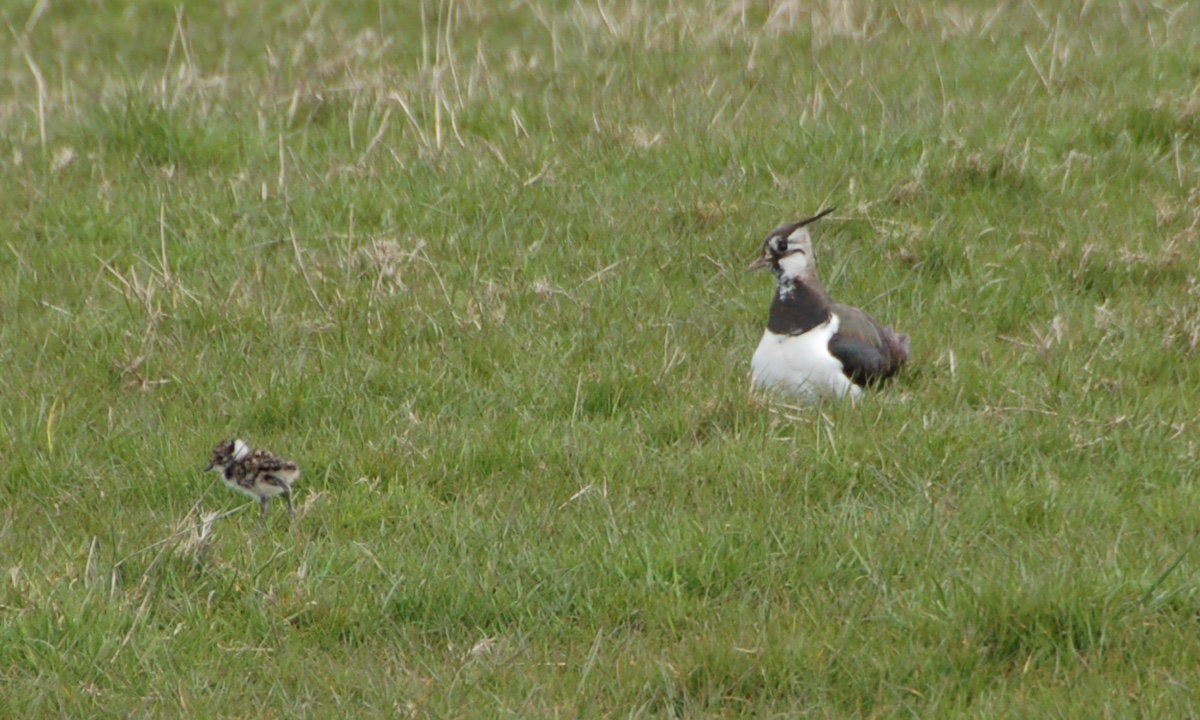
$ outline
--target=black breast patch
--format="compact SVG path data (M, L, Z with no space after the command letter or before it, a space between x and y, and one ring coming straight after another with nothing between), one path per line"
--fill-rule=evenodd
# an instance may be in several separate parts
M786 280L779 283L775 297L770 308L767 329L775 334L797 335L802 334L828 321L831 314L828 300L823 294L813 290L804 283Z

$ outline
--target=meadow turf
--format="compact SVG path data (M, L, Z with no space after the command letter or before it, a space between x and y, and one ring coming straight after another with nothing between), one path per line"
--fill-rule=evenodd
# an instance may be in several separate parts
M183 3L5 2L0 85L0 717L1061 717L1184 716L1200 704L1200 506L1196 453L1200 388L1200 5L1144 2L512 1ZM773 289L767 276L743 274L768 230L833 204L839 210L814 228L820 271L831 292L913 336L908 370L859 404L801 408L750 394L747 371ZM256 531L257 507L201 471L215 442L234 435L301 463L295 522L275 503L265 532Z

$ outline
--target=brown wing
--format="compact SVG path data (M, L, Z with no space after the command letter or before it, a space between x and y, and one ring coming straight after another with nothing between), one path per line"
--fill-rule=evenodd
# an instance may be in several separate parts
M830 309L840 318L839 328L831 340L829 346L830 352L842 362L844 373L855 383L863 386L880 382L896 374L907 360L909 353L908 335L895 333L890 327L883 326L869 314L855 307L835 303Z
M228 468L228 474L241 488L251 489L254 487L258 473L257 466L252 457L248 457L240 461L235 463Z
M262 449L253 451L250 458L256 465L260 473L264 476L264 480L273 484L291 485L299 474L299 468L295 463L284 459L268 451ZM275 479L279 482L270 482Z

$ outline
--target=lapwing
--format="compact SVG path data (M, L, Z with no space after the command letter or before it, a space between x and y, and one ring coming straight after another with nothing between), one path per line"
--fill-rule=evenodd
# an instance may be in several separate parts
M909 337L905 334L898 334L861 309L834 302L818 278L808 225L832 212L832 207L812 217L775 229L764 241L761 256L749 266L748 271L770 268L776 277L777 285L764 335L751 361L752 385L760 389L778 391L805 402L813 402L826 398L861 397L863 387L877 384L896 374L909 357Z
M291 488L301 472L297 465L268 451L260 449L253 450L241 439L229 439L221 442L214 449L206 471L219 471L225 486L259 500L261 509L259 523L265 525L268 503L272 497L283 495L286 499L289 517L294 516Z

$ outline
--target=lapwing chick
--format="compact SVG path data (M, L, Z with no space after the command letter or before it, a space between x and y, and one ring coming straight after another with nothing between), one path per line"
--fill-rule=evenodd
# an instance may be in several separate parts
M219 472L226 486L258 500L261 508L259 524L265 526L268 504L272 497L283 495L287 503L289 518L294 516L291 487L300 474L298 466L294 463L265 450L253 450L241 439L229 439L221 442L213 449L210 462L206 470Z
M905 334L898 334L861 309L833 302L818 278L808 225L832 212L832 207L814 216L774 230L764 241L761 255L747 270L752 271L769 268L775 275L777 283L764 335L751 360L752 386L766 390L777 390L807 403L827 398L861 397L863 387L877 384L896 374L909 357L909 337Z

